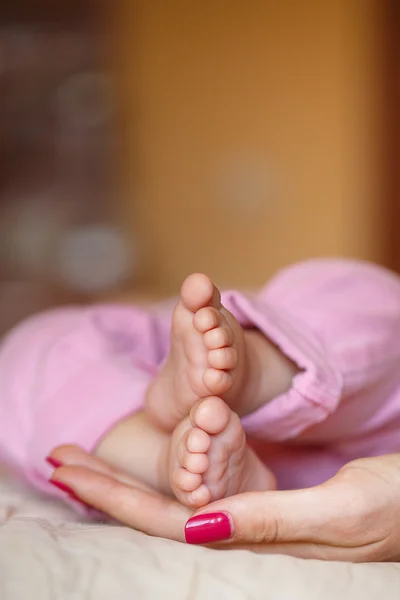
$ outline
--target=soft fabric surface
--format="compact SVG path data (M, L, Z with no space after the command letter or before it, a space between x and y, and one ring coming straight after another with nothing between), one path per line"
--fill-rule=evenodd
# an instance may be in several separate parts
M328 600L333 599L348 600L400 600L400 565L394 564L357 565L300 560L281 556L264 556L242 551L217 551L189 546L147 536L120 526L85 523L67 507L36 495L22 486L3 472L0 478L0 512L2 523L0 531L0 600L145 600L149 599L164 600L205 599L228 600Z

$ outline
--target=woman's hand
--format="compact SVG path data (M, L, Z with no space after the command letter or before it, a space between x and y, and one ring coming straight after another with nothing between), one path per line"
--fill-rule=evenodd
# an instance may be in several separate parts
M129 526L149 534L181 541L185 539L190 543L215 544L229 548L245 547L258 552L284 554L306 558L359 562L370 561L400 561L400 455L390 455L353 461L340 470L336 476L322 485L299 491L255 492L242 494L215 502L202 509L189 519L191 511L172 499L163 496L130 477L115 471L99 460L74 447L66 446L55 450L51 456L65 465L55 470L53 478L70 487L81 500Z
M163 537L179 541L185 541L184 528L187 520L193 512L180 504L176 500L167 497L153 490L141 482L110 467L104 462L74 446L63 446L54 450L51 454L52 464L59 465L52 476L52 480L61 483L67 494L69 490L74 499L78 499L92 507L133 528L153 536Z
M192 543L203 543L220 542L225 537L224 544L249 548L258 552L285 554L305 558L358 562L375 561L400 561L400 454L387 456L357 460L350 463L340 470L334 478L319 486L299 491L258 492L246 493L215 502L197 512L186 526L186 539Z

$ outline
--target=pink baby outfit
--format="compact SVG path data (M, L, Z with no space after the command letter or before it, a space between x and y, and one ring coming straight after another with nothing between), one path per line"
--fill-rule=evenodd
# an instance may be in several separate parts
M281 272L259 293L253 296L233 291L223 293L223 302L244 326L258 328L301 368L290 390L243 419L246 431L259 441L258 450L277 476L280 488L292 488L313 485L326 479L352 458L400 451L400 278L371 264L337 260L319 260L296 265ZM0 458L20 470L31 483L50 493L57 493L47 482L50 472L44 458L56 445L74 443L90 451L117 422L141 407L147 387L168 352L172 308L161 305L143 310L133 306L101 305L57 310L39 315L24 322L9 333L0 346Z

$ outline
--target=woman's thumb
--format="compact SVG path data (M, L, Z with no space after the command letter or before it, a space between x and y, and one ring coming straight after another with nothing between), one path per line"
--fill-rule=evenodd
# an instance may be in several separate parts
M337 513L337 504L333 502L335 495L330 494L322 485L312 488L293 491L280 491L250 492L223 499L208 505L195 513L185 526L185 537L188 544L206 544L225 540L234 543L254 543L261 544L294 542L303 541L322 542L326 535L325 527Z

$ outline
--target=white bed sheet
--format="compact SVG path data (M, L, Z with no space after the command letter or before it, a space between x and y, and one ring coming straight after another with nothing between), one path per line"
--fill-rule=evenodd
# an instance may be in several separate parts
M7 600L173 600L225 600L332 600L400 600L400 564L380 564L358 565L301 560L280 556L263 556L244 551L218 551L189 546L147 536L120 526L85 523L67 507L39 496L23 487L3 472L0 479L0 600Z

